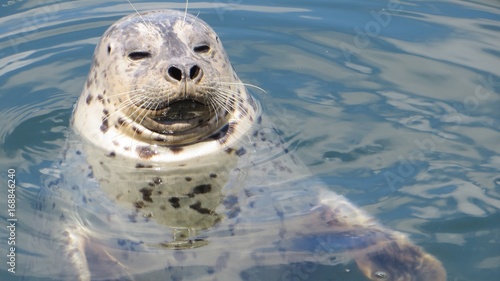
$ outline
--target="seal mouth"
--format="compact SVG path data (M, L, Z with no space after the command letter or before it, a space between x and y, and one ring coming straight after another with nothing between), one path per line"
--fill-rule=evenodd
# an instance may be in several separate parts
M158 144L164 146L176 146L187 145L202 141L215 135L217 136L222 135L221 130L229 121L231 115L226 111L226 107L222 105L218 106L208 98L206 94L198 93L191 95L185 95L173 99L170 95L170 100L152 103L147 107L139 107L140 109L129 108L128 118L132 125L129 131L134 137L143 139L148 142Z
M171 103L163 108L160 115L150 117L151 120L161 125L172 125L178 123L184 123L199 120L198 122L201 124L207 122L211 117L210 108L206 104L190 99L185 99L187 100L182 100Z
M141 120L140 124L152 132L159 134L158 138L171 143L177 142L170 137L174 137L181 143L185 143L181 140L197 141L205 138L220 129L226 122L225 118L220 119L219 117L224 115L221 109L214 108L203 101L193 99L188 97L188 98L173 101L154 111L150 110L150 115Z

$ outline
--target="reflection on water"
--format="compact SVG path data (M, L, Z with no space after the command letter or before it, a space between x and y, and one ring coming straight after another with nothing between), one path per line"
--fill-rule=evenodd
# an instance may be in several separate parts
M279 1L247 1L190 2L190 11L211 24L221 37L236 69L244 81L266 88L268 95L259 95L265 110L274 120L291 150L307 163L314 176L379 218L387 226L410 234L416 242L441 260L447 269L450 280L496 280L500 272L498 213L500 206L500 158L498 154L500 138L500 76L498 44L500 40L500 10L497 3L489 1L406 2L394 1L334 1L318 0L301 3ZM40 187L40 173L59 157L66 137L73 105L85 81L94 45L104 30L116 19L133 11L127 1L2 1L0 8L0 167L3 172L14 166L18 172L19 215L28 218L35 207L36 195ZM184 2L133 1L138 10L166 8L184 9ZM303 276L302 280L315 280L332 274L328 267L319 267ZM24 242L36 235L28 221L22 221L17 231ZM357 273L348 274L348 268L340 267L333 276L358 281ZM2 266L0 276L10 278ZM270 268L265 276L273 276ZM0 218L7 219L3 210ZM3 189L1 198L7 198Z

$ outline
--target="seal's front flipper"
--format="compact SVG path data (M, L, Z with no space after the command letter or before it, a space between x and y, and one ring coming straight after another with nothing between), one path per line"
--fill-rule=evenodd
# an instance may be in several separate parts
M88 266L85 251L85 242L86 238L75 228L70 228L68 227L56 236L56 241L62 249L62 253L65 261L70 263L70 266L64 269L63 276L60 277L64 280L91 281L89 266Z
M62 251L66 260L70 265L64 272L63 280L80 281L101 280L130 281L134 280L128 272L127 268L106 251L106 247L104 247L86 235L84 230L76 227L72 228L68 228L61 232L58 238L58 242L63 247Z
M425 252L419 247L410 243L408 239L400 233L395 232L387 236L386 240L378 241L374 244L355 256L355 261L362 272L371 280L378 281L382 280L387 281L446 281L446 273L441 263L431 255Z
M120 262L118 258L125 258L122 256L116 256L111 252L109 252L109 248L92 239L87 239L88 243L87 243L85 248L87 260L88 265L91 270L91 274L92 280L102 280L125 281L134 281L135 279L130 272L127 266ZM122 253L125 255L127 253Z

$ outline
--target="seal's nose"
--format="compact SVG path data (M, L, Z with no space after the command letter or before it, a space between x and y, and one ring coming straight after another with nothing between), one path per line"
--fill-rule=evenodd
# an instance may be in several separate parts
M179 81L179 82L183 80L190 81L190 80L196 83L199 82L203 74L202 70L198 65L194 64L189 64L191 65L172 65L168 68L167 73L167 79L172 80Z

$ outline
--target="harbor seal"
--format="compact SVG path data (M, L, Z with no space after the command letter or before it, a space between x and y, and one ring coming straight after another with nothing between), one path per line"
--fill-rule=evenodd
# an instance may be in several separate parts
M413 243L402 233L385 228L342 196L334 193L321 182L303 177L305 166L282 144L280 131L273 126L262 113L258 102L249 94L232 67L218 36L206 23L196 17L178 11L162 10L130 15L113 24L104 34L96 48L89 76L75 109L72 124L76 133L74 141L70 141L61 173L74 175L47 181L49 192L44 197L45 211L55 212L64 228L57 237L70 268L63 277L73 280L101 280L125 278L145 280L262 280L257 271L280 265L277 276L268 276L269 280L302 280L303 272L297 272L297 264L308 262L317 265L336 265L340 257L352 257L368 280L415 281L445 281L446 273L438 260Z

